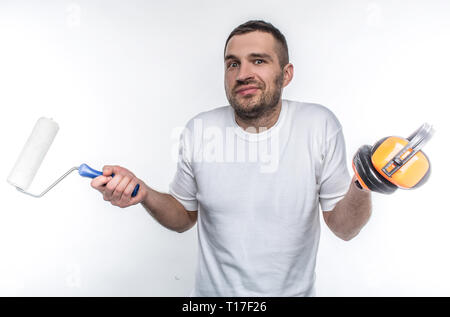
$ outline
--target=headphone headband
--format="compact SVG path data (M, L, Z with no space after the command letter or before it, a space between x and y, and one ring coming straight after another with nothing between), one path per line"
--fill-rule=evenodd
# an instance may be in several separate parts
M382 169L383 172L389 177L390 177L399 169L405 164L429 141L434 133L433 127L427 123L424 123L419 129L408 138L409 143L400 150Z

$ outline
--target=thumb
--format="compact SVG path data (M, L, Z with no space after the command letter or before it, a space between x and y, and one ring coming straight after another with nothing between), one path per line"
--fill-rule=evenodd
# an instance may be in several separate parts
M108 165L105 165L103 168L103 175L106 176L111 176L113 173L113 167Z

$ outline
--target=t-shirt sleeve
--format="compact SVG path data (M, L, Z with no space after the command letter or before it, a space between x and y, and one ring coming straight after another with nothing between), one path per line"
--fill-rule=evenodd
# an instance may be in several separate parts
M182 133L181 133L179 141L179 146L177 168L173 179L169 186L169 193L183 205L187 211L198 211L198 204L196 196L197 192L197 186L194 173L192 166L192 142L189 131L186 127Z
M344 197L348 190L351 180L350 175L348 171L344 136L341 125L336 121L336 128L338 129L331 133L326 142L322 155L324 156L320 183L319 200L321 207L323 211L331 211L340 200Z

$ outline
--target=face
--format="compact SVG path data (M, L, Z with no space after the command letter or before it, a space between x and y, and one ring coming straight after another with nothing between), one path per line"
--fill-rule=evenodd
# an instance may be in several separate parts
M251 32L246 34L236 35L231 38L228 43L225 52L225 87L227 98L237 115L244 119L254 119L260 117L274 109L281 100L281 96L282 88L286 86L292 77L292 64L287 65L281 69L276 49L277 45L275 38L269 33L261 32Z

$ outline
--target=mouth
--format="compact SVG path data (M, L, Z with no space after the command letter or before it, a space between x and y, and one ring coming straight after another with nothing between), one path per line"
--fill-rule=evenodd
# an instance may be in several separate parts
M240 95L247 95L256 93L259 88L254 86L249 86L247 87L243 87L237 90L236 93Z

